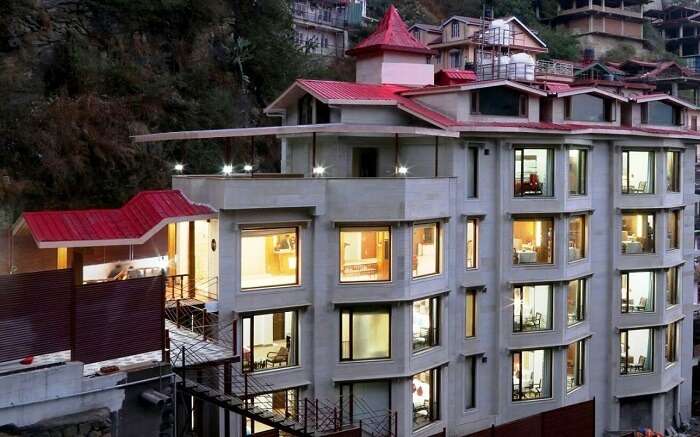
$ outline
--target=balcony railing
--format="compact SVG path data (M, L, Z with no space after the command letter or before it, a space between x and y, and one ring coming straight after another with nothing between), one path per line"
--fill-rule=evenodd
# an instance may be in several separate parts
M340 9L333 7L321 7L315 8L304 2L292 2L292 14L294 18L306 21L335 27L344 28L348 25L345 9Z
M533 81L539 76L549 76L554 75L558 76L573 77L574 73L572 64L562 62L539 60L535 64L521 63L484 63L475 67L475 72L478 80L488 80L505 79L510 80Z

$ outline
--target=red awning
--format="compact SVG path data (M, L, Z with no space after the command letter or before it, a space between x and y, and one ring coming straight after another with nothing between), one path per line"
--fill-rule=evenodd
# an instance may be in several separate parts
M82 247L124 245L136 245L144 243L167 224L187 221L208 219L216 216L216 210L206 205L193 203L177 190L161 190L157 191L145 191L138 194L122 207L117 209L103 209L60 211L48 211L24 212L14 227L16 232L25 223L39 248Z

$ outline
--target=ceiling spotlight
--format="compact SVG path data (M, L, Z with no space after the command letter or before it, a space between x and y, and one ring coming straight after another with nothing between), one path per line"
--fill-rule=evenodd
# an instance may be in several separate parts
M180 163L176 163L173 168L175 172L183 172L184 168L184 165Z
M253 166L250 164L245 164L243 167L243 169L244 171L249 173L253 171Z
M326 168L322 166L317 166L312 169L312 174L316 176L322 176L325 174Z
M233 166L230 164L225 164L222 169L222 173L227 176L230 176L233 172Z
M397 169L397 174L405 176L408 172L408 168L404 166L399 166Z

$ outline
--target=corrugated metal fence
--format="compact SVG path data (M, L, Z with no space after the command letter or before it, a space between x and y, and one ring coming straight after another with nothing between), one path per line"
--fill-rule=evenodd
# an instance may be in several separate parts
M89 363L164 349L164 278L161 276L74 286L74 275L71 269L0 276L0 362L20 359L30 355L39 355L70 350L72 359Z

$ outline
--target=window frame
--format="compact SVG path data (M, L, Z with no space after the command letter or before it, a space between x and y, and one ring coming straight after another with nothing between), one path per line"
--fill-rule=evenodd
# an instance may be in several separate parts
M416 227L429 227L425 225L435 225L435 235L434 235L436 251L435 270L434 272L414 276L413 271L413 266L411 266L411 280L418 280L424 278L440 275L442 274L443 255L442 254L443 247L442 246L442 223L439 221L431 221L429 222L423 222L413 223L411 235L412 249L412 261L414 254L414 248L417 248L414 241L416 234ZM416 267L417 265L417 259L416 261Z
M472 90L470 93L470 114L475 115L484 115L496 117L506 117L527 118L529 115L529 95L523 92L519 92L516 90L512 90L518 93L517 112L516 114L509 114L505 115L499 114L482 114L480 108L480 90Z
M666 191L673 193L680 193L681 189L682 179L681 175L682 169L682 155L680 151L676 150L668 150L666 153ZM673 174L672 180L669 182L669 170L672 170ZM669 158L672 157L673 164L669 165Z
M243 292L281 288L298 287L302 285L301 278L301 265L302 267L300 250L301 242L301 227L298 225L291 225L293 226L249 227L241 229L239 241L240 271L239 275L240 287L240 291ZM284 229L294 229L295 239L296 237L295 252L296 263L295 272L295 282L291 283L259 286L255 287L243 287L243 252L242 248L243 244L244 234L250 231L268 231L281 230Z
M391 283L393 275L393 239L392 226L388 224L384 225L361 225L342 225L338 227L338 284L344 285L347 284L383 283ZM343 266L342 253L343 249L342 244L342 234L345 229L379 229L385 227L389 235L388 249L389 257L389 264L388 279L368 280L344 281L342 279L342 270Z
M681 287L681 270L682 266L679 265L666 269L665 276L665 307L670 308L680 303ZM672 288L669 288L669 283L673 283ZM672 281L668 280L672 278Z
M467 149L467 185L466 190L468 199L479 199L479 146L468 146ZM473 163L471 166L472 174L469 173L469 163L470 159Z
M625 279L628 287L624 288L626 295L626 303L623 304L622 293L620 297L621 301L620 313L623 314L650 313L655 313L656 311L657 282L656 271L652 269L647 270L642 270L620 271L620 287L622 291ZM651 289L650 296L648 297L651 303L651 311L629 311L630 305L630 288L629 273L651 273Z
M624 256L635 255L649 255L657 253L656 247L657 239L657 222L656 211L642 210L627 210L621 212L621 217L620 224L621 222L620 243L620 254ZM648 218L650 215L652 218L652 229L653 233L652 246L652 251L644 251L642 246L642 252L638 253L628 253L624 251L624 246L622 242L622 236L624 220L625 216L641 216Z
M246 314L241 314L241 345L244 346L245 334L245 319L250 319L249 325L250 329L248 341L250 350L249 355L249 365L246 367L241 357L241 368L243 373L251 373L262 372L272 370L293 368L300 365L299 347L300 327L300 311L295 309L279 309L281 310L267 312ZM276 367L269 369L254 369L254 336L255 332L254 325L255 325L254 318L258 316L277 314L281 313L284 314L288 312L294 313L294 325L292 331L296 337L293 341L294 351L294 363L281 367Z
M466 233L465 250L466 254L465 258L466 270L476 270L480 268L479 257L479 237L480 219L476 217L467 217L466 224ZM469 227L471 224L473 228L473 244L471 257L472 261L471 266L469 261L470 257L469 248Z
M518 402L535 401L539 400L552 399L553 396L552 381L553 356L551 348L538 348L536 349L527 349L515 350L511 352L511 402ZM535 352L541 350L548 354L549 372L549 392L548 396L544 396L529 399L524 397L523 392L523 378L522 376L523 372L522 365L523 361L522 356L522 352ZM516 394L515 385L513 381L513 378L515 366L515 358L517 354L518 358L518 361L520 365L520 374L518 388L518 395L516 400Z
M478 407L477 402L477 355L471 355L466 357L465 358L465 381L467 377L471 378L472 383L469 392L465 391L465 411L473 410ZM466 398L468 397L470 401Z
M416 427L415 418L415 407L413 407L412 416L412 430L416 431L430 425L436 421L440 420L441 414L440 415L441 399L441 367L434 367L412 375L411 382L415 376L425 372L430 372L430 388L431 392L430 394L431 400L428 411L428 415L429 421Z
M428 340L425 346L416 349L415 337L415 333L412 328L412 340L411 349L413 354L415 354L441 345L441 340L442 308L442 301L441 296L432 296L421 299L413 300L412 305L411 320L413 329L415 322L415 313L413 310L413 305L417 302L428 300L429 331L427 336Z
M385 305L366 305L361 306L349 306L340 308L339 313L339 362L357 362L383 360L390 360L392 356L392 310L391 306ZM389 315L388 344L388 355L383 357L357 358L353 358L353 339L354 335L353 324L353 314L358 310L362 310L366 312L379 312L378 309L385 309ZM350 314L348 318L350 324L348 328L349 335L348 346L348 352L349 358L343 357L343 317L344 313Z
M584 385L585 385L586 343L585 339L582 339L568 345L567 349L573 345L576 345L576 350L574 358L574 375L573 384L570 388L568 377L568 365L567 368L567 377L565 382L567 394L572 392ZM568 363L568 356L567 358L567 365Z
M460 36L460 27L458 22L454 21L451 24L451 38L459 38Z
M478 334L478 311L477 306L478 298L477 289L471 288L473 289L467 289L465 295L465 327L464 332L465 338L470 339L476 338ZM471 314L472 325L470 329L469 322L469 316ZM472 302L471 307L469 304L470 298ZM472 335L469 335L470 331Z
M620 329L620 335L619 339L621 348L623 343L622 337L626 337L624 343L626 347L625 348L624 363L622 360L622 353L620 356L620 376L632 376L642 374L649 374L654 372L655 338L654 340L655 328L635 328L633 329ZM652 340L651 342L652 350L648 351L650 356L646 358L650 360L651 366L649 370L630 373L629 354L629 338L628 333L635 330L648 330Z
M542 263L538 262L530 263L523 263L515 262L515 256L514 254L513 267L551 266L556 265L556 257L557 253L556 248L556 222L554 216L544 215L546 216L528 216L516 217L511 220L511 240L515 240L514 226L516 222L520 221L531 222L539 221L546 222L551 222L551 226L552 234L550 244L551 242L551 256L550 254L551 261ZM512 250L515 252L514 241L511 241Z
M667 366L674 364L678 361L678 349L680 334L680 321L675 321L665 326L664 341L664 354L665 362Z
M567 187L569 196L572 197L585 196L588 194L587 185L588 177L587 179L588 165L588 149L572 148L568 150L568 158L570 158L572 152L578 152L578 178L577 176L579 190L575 191L572 191L571 186ZM570 176L570 167L568 173ZM567 182L571 179L569 178Z
M528 283L526 284L516 284L512 286L513 306L513 321L512 334L523 334L554 331L554 294L555 292L553 283ZM523 288L528 287L532 287L534 292L535 287L539 286L547 286L549 291L549 312L546 323L547 328L541 329L537 329L523 330L523 313ZM520 289L520 306L519 321L518 323L519 329L516 329L515 315L516 301L516 290Z
M555 149L551 147L536 147L518 146L513 148L513 198L529 198L533 197L544 198L555 198L556 194L554 189L555 161ZM547 160L546 164L547 172L547 183L552 187L548 190L552 192L545 194L530 194L518 193L516 186L519 181L522 187L525 181L525 160L524 158L526 150L542 150L547 152ZM520 181L516 176L516 167L518 158L517 156L520 152Z
M567 286L567 327L572 327L586 320L586 311L588 282L588 278L579 278L568 281ZM573 323L569 320L568 299L568 295L570 291L570 283L576 282L579 284L576 291L576 304Z
M666 241L667 243L666 251L679 250L681 247L680 241L681 239L680 235L681 229L681 214L679 209L673 209L668 211L666 215L667 235ZM673 237L669 239L671 228L669 227L672 223L675 227Z
M621 153L621 179L620 178L621 186L621 193L624 195L652 195L656 194L656 186L655 188L656 180L656 150L634 149L623 149ZM630 152L646 152L650 157L649 162L652 168L651 175L651 181L646 181L651 187L651 192L634 192L630 190ZM622 183L623 179L626 179L627 183L626 188ZM622 173L625 167L627 168L626 175ZM627 159L626 166L625 166L625 155Z
M569 217L567 221L568 233L568 238L569 248L571 248L570 244L571 242L571 226L572 220L580 218L582 221L582 227L581 231L582 235L582 244L583 246L581 250L582 254L580 258L570 259L568 251L567 254L567 262L572 263L584 260L588 258L588 224L589 222L587 214L574 214Z

